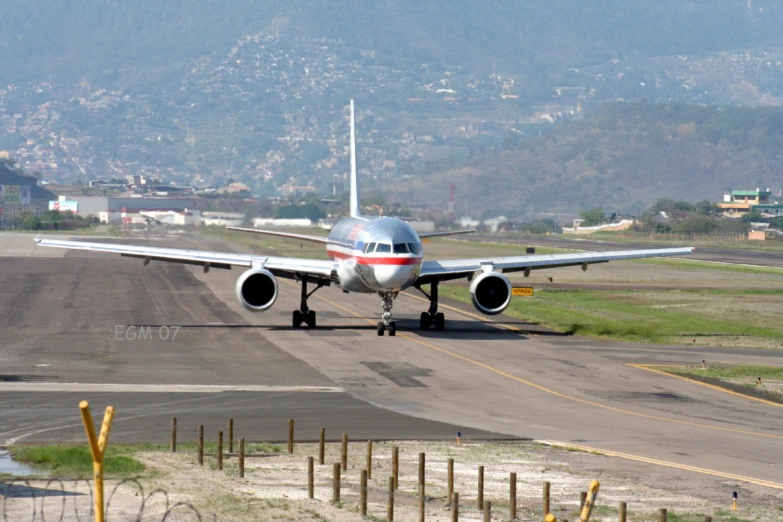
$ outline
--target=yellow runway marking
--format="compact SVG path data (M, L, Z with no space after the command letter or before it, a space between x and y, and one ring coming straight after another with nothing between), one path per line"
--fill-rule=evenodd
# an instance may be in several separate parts
M564 399L628 415L677 424L713 430L751 435L781 440L783 436L715 426L684 421L634 412L566 395L510 374L480 362L428 343L409 334L397 334L402 338L429 348L477 366L509 379L526 385L541 391ZM598 452L611 456L643 462L725 478L737 480L777 489L783 489L782 484L690 466L639 456L606 450L549 441L553 445L557 445ZM371 324L374 322L343 306L321 296L314 295L320 300L329 304ZM289 282L293 287L298 285Z
M542 440L538 440L533 442L554 446L596 452L609 456L658 465L688 471L715 476L726 479L741 481L757 485L783 490L783 484L729 473L686 465L676 463L608 450L578 445L564 442Z
M704 386L724 393L740 397L762 403L778 407L783 407L783 404L747 395L737 392L715 385L688 378L684 376L669 373L649 367L651 366L664 367L684 367L681 365L657 365L627 364L627 366L683 380L693 384Z
M730 428L725 428L716 426L673 419L635 412L563 394L513 375L478 361L426 342L409 334L399 333L397 336L477 366L509 379L526 385L546 393L568 400L628 415L666 422L695 427L762 437L783 440L783 436ZM315 296L321 300L370 323L375 324L374 322L343 306L321 296Z

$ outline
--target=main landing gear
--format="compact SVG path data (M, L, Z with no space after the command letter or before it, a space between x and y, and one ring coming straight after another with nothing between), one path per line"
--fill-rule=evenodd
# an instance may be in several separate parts
M422 312L420 318L420 328L423 330L427 330L432 325L434 325L435 329L440 331L445 329L445 317L443 313L437 311L438 309L438 282L432 282L431 285L430 294L427 294L420 286L416 286L417 289L428 298L430 302L430 306L428 312Z
M319 280L315 289L308 293L307 284L307 276L303 276L301 282L300 309L293 311L292 318L292 327L295 329L300 329L303 323L309 328L316 328L316 315L315 311L309 309L307 302L308 298L320 288L325 285L323 281Z
M383 301L383 308L382 321L377 323L377 336L383 336L384 332L388 330L390 336L396 336L396 322L391 321L392 315L392 310L393 302L397 295L397 292L387 292L383 293L379 293Z

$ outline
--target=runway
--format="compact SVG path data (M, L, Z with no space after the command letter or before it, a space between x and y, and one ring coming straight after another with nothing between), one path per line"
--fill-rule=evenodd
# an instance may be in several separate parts
M347 294L333 288L320 289L309 302L318 315L317 331L290 329L290 312L298 306L298 288L281 280L279 299L271 311L257 315L242 310L234 300L233 285L241 271L202 271L158 262L144 268L139 260L89 254L39 258L32 250L29 257L0 257L3 289L0 318L2 380L31 385L43 382L124 384L127 392L57 392L12 390L0 382L0 441L71 440L80 435L78 424L58 429L72 408L72 419L78 422L76 401L87 396L99 407L115 399L119 423L112 436L126 441L149 434L165 441L172 415L183 419L190 430L197 423L209 424L207 431L221 429L230 415L260 437L282 439L285 418L309 419L303 432L315 434L319 425L360 438L452 438L457 430L470 438L515 437L566 443L621 456L614 466L630 478L720 493L730 487L752 496L781 496L783 489L779 456L783 447L783 417L781 408L628 365L734 362L781 365L783 357L778 351L697 348L605 342L559 335L501 315L489 320L464 305L446 302L447 331L418 332L418 315L427 305L413 296L400 296L393 307L399 330L397 337L376 337L374 325L381 311L378 297ZM329 391L132 392L134 384L175 385L326 387ZM116 326L181 327L176 340L131 341L115 339Z

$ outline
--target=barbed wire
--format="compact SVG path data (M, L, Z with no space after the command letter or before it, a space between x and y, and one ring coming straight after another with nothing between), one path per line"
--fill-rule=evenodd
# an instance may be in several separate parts
M48 479L43 487L37 486L28 479L19 478L7 481L3 489L2 518L4 522L19 522L26 519L24 502L30 502L29 521L34 522L39 519L43 522L62 522L69 520L89 522L94 518L94 495L91 481L84 479L77 479L67 482L74 487L66 488L66 481L56 478ZM171 521L175 515L184 515L193 520L202 521L202 515L196 507L186 502L178 502L172 505L167 491L159 488L147 494L137 478L128 478L120 481L113 487L106 504L105 521L119 520L136 522L158 520L162 522ZM123 494L121 490L129 487L135 492L133 497L140 497L140 505L137 513L131 514L126 506L119 508L115 507ZM47 498L60 498L58 514L49 510L55 508ZM78 499L89 495L89 513L83 504L80 509ZM73 496L73 509L68 509L67 496ZM86 487L86 492L78 492L78 486L83 483ZM164 506L157 508L158 496ZM160 519L156 518L156 512L160 508ZM115 508L112 512L113 501Z

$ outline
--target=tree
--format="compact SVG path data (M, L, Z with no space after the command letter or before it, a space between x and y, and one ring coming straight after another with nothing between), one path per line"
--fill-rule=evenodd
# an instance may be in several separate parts
M602 207L598 207L593 209L587 210L580 213L580 216L583 220L582 226L595 226L600 224L604 221L605 217L604 212Z

